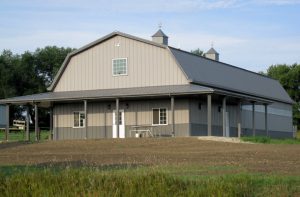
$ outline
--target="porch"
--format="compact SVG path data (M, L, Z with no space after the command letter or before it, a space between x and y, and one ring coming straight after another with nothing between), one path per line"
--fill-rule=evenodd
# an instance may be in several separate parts
M9 105L22 105L26 106L30 105L34 107L35 117L35 140L39 141L39 108L48 108L50 115L50 129L51 135L53 140L68 139L122 138L125 137L135 137L131 132L137 127L145 127L157 136L168 136L179 137L211 135L222 136L233 136L240 137L242 134L242 117L241 110L243 104L252 105L252 135L256 136L255 111L255 104L261 104L265 106L265 131L268 136L268 118L267 114L269 101L249 96L247 97L240 95L231 94L196 85L190 85L186 86L180 85L180 87L176 86L160 87L134 88L135 91L133 95L133 88L129 89L123 93L115 90L113 92L105 90L76 92L54 92L30 96L13 98L1 101L6 104L6 117L10 114ZM26 113L26 140L29 140L29 120L28 113ZM6 135L5 140L8 140L9 126L9 119L7 118L6 131Z

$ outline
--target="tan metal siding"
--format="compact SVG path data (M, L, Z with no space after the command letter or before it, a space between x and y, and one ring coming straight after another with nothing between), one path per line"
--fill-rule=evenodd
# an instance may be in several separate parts
M146 100L142 101L120 101L120 109L123 109L125 113L125 125L152 125L152 108L168 108L168 125L170 125L172 120L171 112L170 107L170 100L153 100L149 101ZM115 103L113 102L97 103L99 102L88 102L88 127L107 126L112 126L112 113L115 108ZM54 127L65 128L70 127L68 128L73 128L73 111L83 111L83 101L82 103L70 104L63 104L55 105L54 110ZM188 99L175 99L175 124L180 124L189 123ZM126 105L128 102L128 110ZM108 109L108 105L112 106Z
M168 51L167 49L162 48L137 41L120 36L116 36L93 47L71 58L69 63L54 90L54 92L96 89L104 89L121 88L136 87L153 86L170 85L187 84L188 82L184 74L177 65L175 61ZM128 76L112 76L112 58L128 58ZM114 46L118 43L120 43L119 47Z

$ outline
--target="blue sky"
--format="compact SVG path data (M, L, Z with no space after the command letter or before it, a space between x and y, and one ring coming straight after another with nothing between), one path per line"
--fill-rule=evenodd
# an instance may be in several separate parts
M205 51L209 49L213 41L214 47L220 54L221 61L254 71L265 71L269 65L283 63L292 64L296 62L300 63L300 0L184 0L158 0L144 1L132 0L122 1L112 0L108 1L98 0L0 0L0 50L9 49L16 53L21 53L27 50L33 51L38 47L53 45L78 48L107 34L117 30L147 39L158 29L158 25L161 21L163 30L169 37L169 45L189 51L198 48Z

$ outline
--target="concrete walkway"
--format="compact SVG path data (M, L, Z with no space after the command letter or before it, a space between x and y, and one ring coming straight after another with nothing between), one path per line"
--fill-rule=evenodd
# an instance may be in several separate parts
M202 136L197 138L200 140L216 141L222 142L237 143L243 143L250 144L254 144L254 143L242 141L240 138L234 137L227 137L211 136Z

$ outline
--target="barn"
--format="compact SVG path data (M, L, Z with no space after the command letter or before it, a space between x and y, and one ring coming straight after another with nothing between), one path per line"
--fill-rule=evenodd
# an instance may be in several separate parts
M219 61L219 54L212 48L202 57L168 45L168 36L160 29L153 35L151 41L120 32L113 32L69 54L59 70L47 92L39 94L29 95L1 100L0 102L8 107L12 105L33 105L35 109L35 119L38 120L38 113L39 108L48 108L51 114L50 122L53 140L111 138L122 138L148 136L184 137L193 136L222 136L233 137L262 135L281 138L293 136L292 113L292 106L293 102L278 81L256 73ZM38 122L37 120L34 127L38 130ZM5 115L9 118L9 109Z

